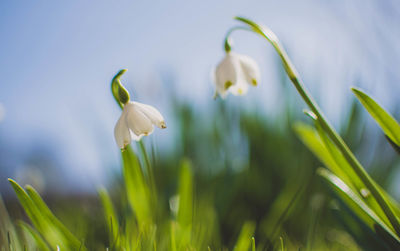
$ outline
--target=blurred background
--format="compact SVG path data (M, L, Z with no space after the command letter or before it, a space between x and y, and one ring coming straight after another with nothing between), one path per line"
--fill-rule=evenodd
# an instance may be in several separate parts
M241 30L233 34L234 51L251 56L259 63L263 80L244 97L229 97L224 101L212 99L214 92L212 77L213 68L224 56L223 39L228 29L237 24L232 18L238 14L269 26L282 41L305 83L329 118L375 179L396 198L400 199L400 160L373 121L355 100L350 91L351 86L362 87L399 119L400 66L400 4L396 1L326 1L318 0L296 1L113 1L0 1L0 8L0 135L0 193L4 198L14 199L7 178L11 177L23 184L30 183L49 199L74 196L86 201L95 200L97 186L118 187L120 179L120 154L113 137L113 128L121 112L110 92L110 80L122 67L130 70L121 78L135 100L156 106L165 117L168 129L156 131L144 140L153 157L158 185L166 198L173 196L180 161L186 156L193 164L198 193L214 193L221 229L221 238L228 247L245 219L257 221L260 236L271 230L272 223L298 190L308 191L295 212L289 216L297 222L287 221L286 232L296 242L305 241L303 226L308 224L311 200L321 207L331 205L329 192L314 171L320 164L297 138L292 129L293 122L306 119L301 110L306 107L288 80L272 47L254 34ZM329 226L335 220L330 212L321 226ZM344 233L341 241L346 245L355 240Z

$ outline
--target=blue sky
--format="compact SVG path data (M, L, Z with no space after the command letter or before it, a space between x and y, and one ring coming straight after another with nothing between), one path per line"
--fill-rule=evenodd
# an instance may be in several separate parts
M270 26L282 40L307 85L318 98L332 121L343 120L343 110L351 97L348 86L361 85L376 97L387 107L394 109L398 99L400 75L398 68L400 64L400 52L398 44L400 36L400 6L394 1L384 1L382 6L378 1L325 1L317 0L295 1L117 1L0 1L0 76L0 103L6 113L0 124L0 140L5 142L0 150L8 159L1 164L0 189L6 181L3 177L16 175L14 170L24 170L23 161L30 152L39 146L47 149L63 163L61 167L66 183L76 182L87 188L103 181L109 167L118 163L118 150L114 142L112 131L119 114L109 90L109 83L113 75L121 68L129 68L124 80L129 89L142 102L153 104L168 116L165 93L173 87L162 84L163 73L172 73L175 93L182 99L189 100L201 108L212 102L213 89L210 73L214 65L223 57L222 40L227 30L235 24L231 17L238 15L249 17ZM255 108L263 102L266 112L271 112L280 98L277 86L276 59L274 51L256 36L242 31L233 35L236 51L248 54L258 61L262 70L262 82L257 91L251 91L244 105ZM161 142L172 140L172 134L156 131L152 137Z

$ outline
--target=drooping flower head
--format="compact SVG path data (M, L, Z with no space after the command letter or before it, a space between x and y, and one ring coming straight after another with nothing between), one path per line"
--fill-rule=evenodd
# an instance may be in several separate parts
M150 135L154 131L153 125L163 129L167 128L163 117L159 111L152 106L130 100L130 96L127 90L122 85L119 80L119 77L127 70L119 72L113 80L112 85L112 91L115 98L122 109L122 113L114 129L114 135L118 146L123 150L132 140L139 141L144 136Z
M114 131L115 139L119 147L122 149L129 145L132 139L138 141L144 136L150 135L154 131L153 125L165 130L166 126L163 116L161 114L157 109L152 106L137 102L130 101L124 105L122 113L115 127Z
M260 72L257 63L251 58L245 55L235 53L230 51L230 49L226 51L226 55L222 61L218 64L215 70L215 74L216 94L218 94L223 98L225 98L229 92L235 95L242 95L246 94L248 90L248 86L255 86L259 83L260 79Z

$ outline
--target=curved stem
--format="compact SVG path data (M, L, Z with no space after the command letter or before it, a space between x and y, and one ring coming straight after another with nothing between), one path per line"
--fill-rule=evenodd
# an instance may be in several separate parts
M233 28L229 29L225 37L224 44L224 48L226 52L230 52L232 45L231 47L232 42L230 38L231 33L236 30L245 30L250 31L252 30L248 27L238 26L234 27L231 27Z
M253 31L269 41L280 56L282 62L286 72L295 87L312 112L316 115L322 127L335 144L356 173L370 191L380 206L396 232L400 237L400 223L389 203L373 180L365 170L350 150L350 149L328 121L317 104L304 86L300 77L282 45L275 34L268 28L245 18L239 17L235 17L235 19L248 25Z

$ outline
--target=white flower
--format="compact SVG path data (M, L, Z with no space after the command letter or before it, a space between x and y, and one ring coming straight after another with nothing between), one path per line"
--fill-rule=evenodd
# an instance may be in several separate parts
M166 123L165 125L164 119L160 112L155 108L149 105L144 104L137 102L132 102L130 101L124 105L122 113L115 127L114 132L115 139L119 147L123 149L130 143L132 139L138 141L144 136L150 135L153 131L153 124L162 129L166 128Z
M215 70L215 74L216 92L224 99L229 92L235 95L243 95L247 93L249 84L250 85L256 86L260 80L260 72L257 63L251 58L247 56L231 52L227 52L226 56L218 65Z

